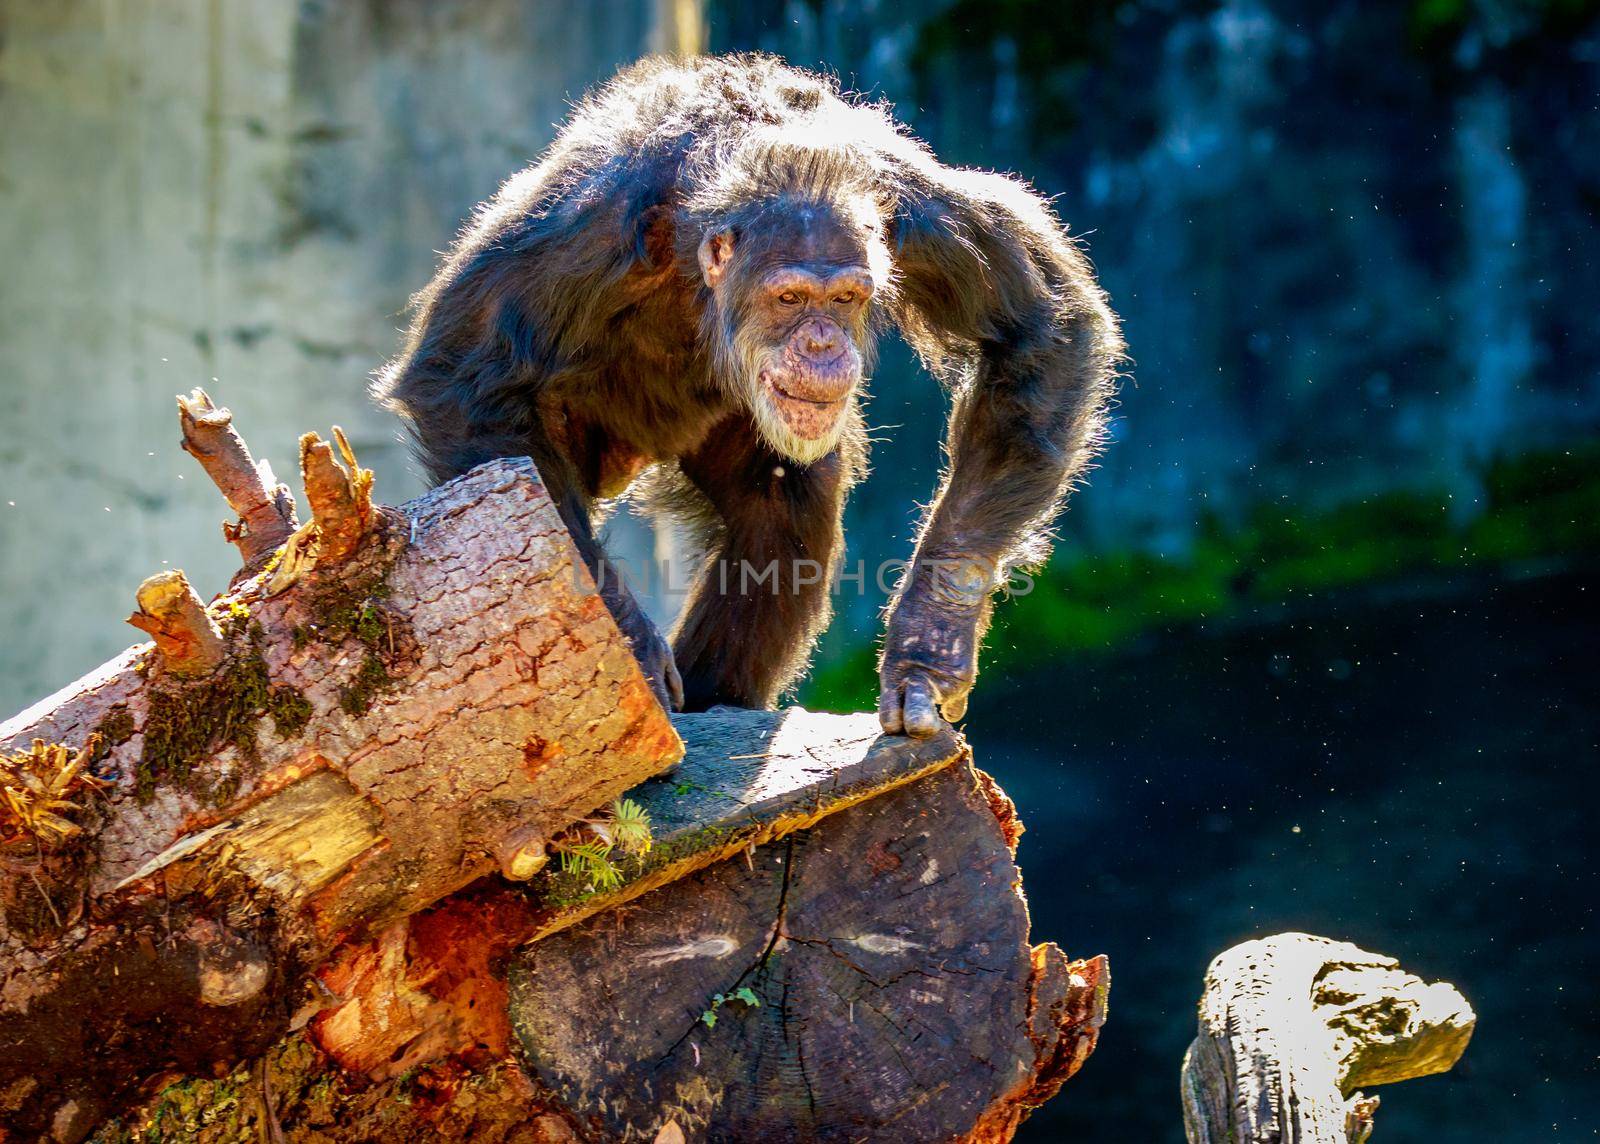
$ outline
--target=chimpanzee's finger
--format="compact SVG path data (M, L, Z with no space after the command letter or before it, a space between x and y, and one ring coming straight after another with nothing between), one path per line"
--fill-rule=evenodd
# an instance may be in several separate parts
M665 679L653 672L646 674L646 680L654 698L664 711L672 711L671 698Z
M913 673L908 677L905 687L904 720L907 733L915 737L930 737L939 731L941 723L937 708L937 693L931 681L922 673Z
M902 690L900 684L890 684L882 687L878 707L878 714L883 731L887 734L901 734L904 729L902 710Z
M673 658L669 652L665 664L665 684L671 700L670 711L682 711L684 707L684 687L680 673Z
M960 693L942 701L940 706L945 719L953 724L963 718L967 710L969 692L964 691Z

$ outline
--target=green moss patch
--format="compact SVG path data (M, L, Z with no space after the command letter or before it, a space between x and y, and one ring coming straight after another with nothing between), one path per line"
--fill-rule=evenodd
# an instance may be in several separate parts
M110 708L97 725L94 733L100 737L91 758L91 768L98 768L99 764L110 755L113 749L124 744L132 738L137 729L135 721L127 705L119 703Z
M526 1124L545 1109L528 1099L526 1083L514 1063L498 1061L476 1072L455 1058L429 1062L388 1081L370 1081L357 1075L347 1075L297 1033L270 1048L261 1061L243 1064L218 1079L191 1077L171 1082L141 1105L101 1125L90 1139L93 1144L152 1144L171 1140L202 1144L250 1144L276 1138L298 1143L337 1139L390 1140L518 1140L527 1138Z
M353 717L360 717L367 713L378 694L387 689L394 682L389 669L377 651L368 650L350 683L340 691L340 708Z
M270 715L277 735L285 738L303 730L311 715L311 703L292 687L272 684L261 650L263 635L260 625L249 622L247 614L230 616L223 626L231 642L228 657L217 673L196 681L164 681L151 686L145 723L143 748L136 776L136 795L147 802L161 783L192 781L198 764L221 748L232 746L248 760L258 759L259 720ZM238 780L220 780L209 789L212 799L226 801Z
M333 646L354 638L366 651L351 681L340 691L340 707L353 718L367 714L378 695L395 684L393 665L405 656L413 641L408 625L383 603L389 591L383 579L384 573L373 574L347 585L332 585L321 590L311 601L310 610L317 617L312 623L295 628L291 635L297 649L317 640Z

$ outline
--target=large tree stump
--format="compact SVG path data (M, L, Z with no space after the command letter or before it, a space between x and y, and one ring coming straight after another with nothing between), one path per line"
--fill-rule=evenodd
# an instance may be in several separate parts
M340 455L310 435L301 456L316 518L220 600L203 607L178 572L145 583L133 621L155 638L0 726L0 751L20 751L36 740L88 753L90 764L51 820L0 807L0 1127L76 1141L140 1078L165 1068L194 1072L259 1051L283 1033L297 1007L326 1003L302 988L308 972L342 942L400 920L498 868L525 875L542 865L549 837L679 756L681 745L601 600L528 460L495 461L395 511L371 505L370 480L339 437ZM246 520L229 535L253 542L294 519L271 480L231 436L202 459L250 469L223 488ZM195 416L216 421L218 412L194 398L184 409L186 439Z
M1185 1126L1190 1144L1363 1144L1372 1133L1378 1098L1362 1095L1360 1088L1449 1071L1460 1057L1472 1035L1476 1016L1461 994L1449 983L1427 983L1401 970L1394 959L1369 953L1351 944L1290 932L1237 946L1212 961L1200 1006L1199 1033L1184 1061L1182 1086Z
M511 1021L531 1073L558 1096L586 1139L609 1141L999 1141L1082 1064L1099 1034L1109 979L1103 960L1069 963L1052 944L1032 948L1012 850L1018 830L1009 802L987 779L964 763L853 808L756 851L750 862L724 863L532 945L511 963Z

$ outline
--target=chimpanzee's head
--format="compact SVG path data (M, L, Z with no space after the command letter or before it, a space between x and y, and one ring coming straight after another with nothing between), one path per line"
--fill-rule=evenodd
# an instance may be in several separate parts
M767 443L778 453L798 463L811 463L833 451L847 423L846 413L874 358L872 304L875 293L888 287L888 253L877 233L875 212L810 201L778 200L735 220L719 219L704 230L698 250L699 270L711 294L706 327L718 380L746 406Z

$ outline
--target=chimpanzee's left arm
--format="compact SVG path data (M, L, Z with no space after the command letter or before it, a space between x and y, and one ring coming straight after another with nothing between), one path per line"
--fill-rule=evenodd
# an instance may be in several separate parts
M899 280L892 311L903 332L928 366L952 384L954 401L946 442L949 466L921 527L912 565L891 605L880 667L880 717L886 731L928 735L938 730L940 713L959 720L976 675L978 647L989 618L991 596L1016 564L1037 561L1047 552L1049 521L1097 446L1107 403L1124 352L1118 326L1087 260L1042 199L1019 181L997 174L947 168L905 139L895 162L894 254Z

